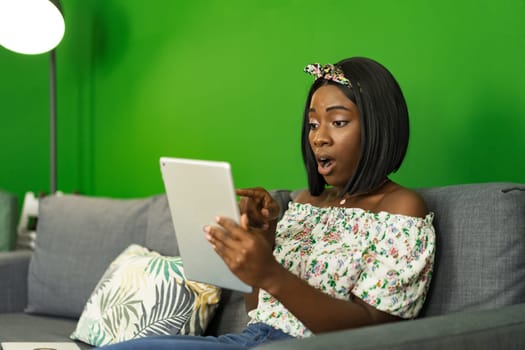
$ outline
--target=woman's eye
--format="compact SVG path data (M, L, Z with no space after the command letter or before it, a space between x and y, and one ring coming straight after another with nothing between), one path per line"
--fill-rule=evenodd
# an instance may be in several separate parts
M309 125L310 130L314 130L318 128L319 124L315 122L310 122Z
M338 121L336 121L332 124L337 127L341 127L346 126L349 122L350 121L340 120Z

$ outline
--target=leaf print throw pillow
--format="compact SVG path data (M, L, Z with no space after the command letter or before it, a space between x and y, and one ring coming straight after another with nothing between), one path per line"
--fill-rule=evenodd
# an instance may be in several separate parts
M79 340L94 346L100 346L152 335L172 335L176 334L199 335L203 333L220 299L220 289L206 284L189 281L185 277L181 257L166 257L138 245L131 245L112 262L98 283L85 306L75 330L70 337L75 340Z

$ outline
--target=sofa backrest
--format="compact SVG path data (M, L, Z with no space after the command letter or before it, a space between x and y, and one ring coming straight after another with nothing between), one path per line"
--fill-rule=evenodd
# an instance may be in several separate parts
M28 312L78 318L93 289L112 260L133 242L166 255L179 255L165 194L142 199L118 199L70 195L45 197L40 203L36 247L30 264L28 282ZM435 273L423 315L434 315L463 310L489 308L525 301L525 185L491 183L485 184L452 186L419 190L434 213L437 236L437 251ZM220 334L240 331L247 321L242 294L224 290L222 303L215 318L209 326L209 334ZM285 208L293 193L284 189L271 194L282 203L280 207Z
M126 248L133 243L146 246L150 243L164 254L176 255L178 253L171 229L171 242L168 238L170 227L161 219L167 216L157 205L163 199L158 196L142 199L125 200L73 195L61 195L59 196L48 196L40 200L35 250L30 262L28 278L28 301L27 312L57 316L78 318L95 286L111 262Z
M422 312L422 317L460 311L484 309L525 302L525 185L506 183L486 183L428 188L418 190L426 201L429 209L435 213L434 223L437 237L437 249L434 274L426 304Z

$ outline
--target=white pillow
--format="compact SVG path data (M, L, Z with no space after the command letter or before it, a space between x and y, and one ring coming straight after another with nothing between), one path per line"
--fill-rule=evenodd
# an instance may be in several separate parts
M86 304L75 330L70 337L95 346L100 346L152 335L167 335L180 334L199 335L203 333L219 301L221 290L216 287L186 280L184 274L181 257L166 257L138 245L131 245L118 256L110 265L95 288Z

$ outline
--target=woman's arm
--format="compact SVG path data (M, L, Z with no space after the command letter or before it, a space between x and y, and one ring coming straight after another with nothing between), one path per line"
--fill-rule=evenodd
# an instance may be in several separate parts
M399 318L378 310L356 297L349 301L334 298L309 285L304 281L278 265L275 269L274 277L269 285L264 289L278 300L300 320L307 328L316 333L359 327L399 320Z
M397 318L382 312L355 298L350 301L336 299L311 286L288 271L277 262L272 254L272 248L269 243L260 232L248 230L248 218L243 214L240 226L231 220L224 218L217 218L217 223L225 229L210 226L206 227L207 238L235 275L248 284L266 290L275 297L311 330L315 333L368 325L396 320Z

